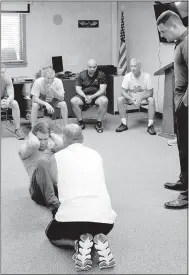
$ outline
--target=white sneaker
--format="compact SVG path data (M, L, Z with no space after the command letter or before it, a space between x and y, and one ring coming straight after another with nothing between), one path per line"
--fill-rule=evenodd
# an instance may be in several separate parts
M177 145L177 138L174 139L170 140L167 141L167 142L169 146L173 146Z
M109 245L106 236L104 234L100 233L101 234L95 235L94 240L94 246L98 254L99 262L99 268L102 269L111 268L115 266L115 262L111 251L109 247Z

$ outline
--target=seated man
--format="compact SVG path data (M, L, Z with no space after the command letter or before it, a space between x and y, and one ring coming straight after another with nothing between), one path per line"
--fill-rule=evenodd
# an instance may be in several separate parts
M51 131L47 122L41 121L34 125L32 130L29 134L24 144L22 144L19 150L20 159L21 158L29 176L30 180L30 184L29 191L32 199L37 203L41 205L48 206L52 211L56 211L59 206L59 201L57 195L57 184L53 176L53 171L49 171L49 160L50 158L58 147L63 145L63 139L59 136Z
M103 133L102 121L104 116L107 111L108 104L108 100L106 96L105 97L107 84L105 74L97 69L97 62L93 59L89 59L87 66L87 70L82 71L79 75L76 82L76 96L71 99L72 108L78 120L79 126L83 129L86 127L82 119L82 115L81 106L83 106L83 110L85 110L94 104L98 106L98 115L97 122L95 126L98 133Z
M117 129L116 127L116 132L122 132L128 130L126 116L127 103L129 105L134 104L138 108L143 104L148 104L148 116L149 116L147 132L151 135L157 135L154 129L153 122L155 114L155 100L153 96L153 87L152 87L150 75L141 71L141 62L135 59L130 60L130 66L131 72L127 73L124 77L122 84L122 96L118 97L117 103L118 105L118 109L121 119L121 124Z
M50 161L50 171L55 171L55 176L58 186L58 190L60 205L53 220L51 221L46 230L46 234L51 243L58 246L71 246L75 248L76 252L74 256L75 264L77 271L90 269L92 264L91 253L93 243L99 257L99 269L115 267L115 262L111 253L106 236L112 229L117 215L112 209L111 202L106 186L102 158L96 151L82 144L83 140L82 129L76 124L68 124L63 130L64 144L65 148L54 154Z
M14 101L14 89L11 78L6 72L4 64L2 64L1 67L1 108L3 109L12 108L12 116L14 120L15 126L15 134L17 138L17 139L21 140L25 139L25 136L21 128L20 127L20 111L18 103L15 99Z
M32 88L31 92L32 98L31 121L32 127L35 125L39 108L43 108L44 107L46 108L48 113L51 114L54 112L54 108L57 107L61 109L61 112L63 120L64 126L67 124L68 111L66 102L64 100L64 89L63 84L61 80L55 77L55 72L52 68L48 67L44 72L44 76L37 79L35 81Z

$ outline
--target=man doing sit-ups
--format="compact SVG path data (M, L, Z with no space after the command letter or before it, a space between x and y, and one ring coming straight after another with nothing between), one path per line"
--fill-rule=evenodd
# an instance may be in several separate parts
M37 203L41 205L45 205L49 207L52 211L56 211L58 208L60 203L59 202L57 192L57 185L55 180L53 176L55 171L49 171L49 160L59 146L61 147L63 144L63 139L59 136L51 131L49 126L47 122L41 121L34 125L32 130L25 141L21 146L19 150L19 154L21 158L29 176L30 180L30 184L29 191L32 199Z

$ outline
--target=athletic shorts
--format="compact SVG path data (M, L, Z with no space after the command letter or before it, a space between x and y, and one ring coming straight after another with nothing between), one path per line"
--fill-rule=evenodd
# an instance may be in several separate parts
M51 242L51 240L55 240L66 239L75 240L79 239L80 235L87 233L92 234L90 235L94 236L97 234L102 233L106 235L111 231L114 225L114 224L101 223L91 222L79 222L81 221L73 222L59 222L54 219L49 223L49 224L45 232L47 237Z
M92 98L92 102L89 104L86 103L84 99L84 98L79 95L76 95L76 97L80 98L83 103L82 107L81 105L82 111L84 111L88 110L91 106L95 105L95 101L100 97L105 95L100 95L100 96L93 99Z

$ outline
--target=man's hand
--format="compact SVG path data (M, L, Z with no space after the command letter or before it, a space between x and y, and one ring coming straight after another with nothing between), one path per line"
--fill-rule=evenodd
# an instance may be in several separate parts
M1 102L1 108L3 109L7 109L9 105L9 103L7 99L2 99Z
M133 98L133 104L138 108L139 108L142 100L140 96L137 96Z
M92 101L92 97L90 96L86 96L85 102L88 104L90 104Z
M46 103L45 106L46 108L48 113L50 114L54 113L54 108L48 103Z

